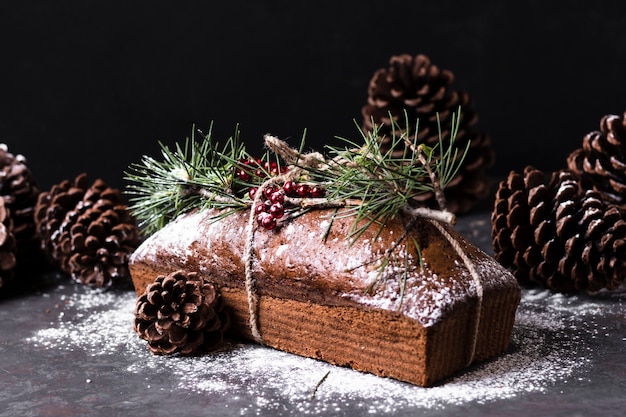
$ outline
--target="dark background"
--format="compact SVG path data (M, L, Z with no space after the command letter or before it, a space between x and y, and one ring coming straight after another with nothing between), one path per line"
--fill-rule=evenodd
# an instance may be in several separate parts
M239 123L243 139L253 151L267 131L297 143L306 128L309 146L318 149L338 136L357 138L354 120L361 121L360 110L366 99L368 82L376 69L386 67L390 56L403 53L428 55L435 64L455 73L454 89L470 92L480 119L478 129L490 135L497 160L489 172L496 178L530 164L547 171L562 168L569 152L580 145L584 134L597 129L603 114L622 114L626 108L624 77L626 70L626 7L623 2L477 1L282 1L162 1L24 0L0 3L0 142L7 143L11 152L24 154L42 190L84 171L120 188L125 187L124 170L144 154L158 156L158 141L171 144L184 141L194 124L205 131L213 120L216 139L226 138Z

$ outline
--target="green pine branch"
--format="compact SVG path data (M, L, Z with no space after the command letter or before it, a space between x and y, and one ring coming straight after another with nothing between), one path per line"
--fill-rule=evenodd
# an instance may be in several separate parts
M401 212L416 207L419 196L443 189L456 176L468 149L460 150L453 145L460 118L460 109L452 118L451 139L445 145L440 130L439 144L433 147L408 141L409 121L405 114L404 127L393 121L389 150L382 151L380 147L379 127L375 126L372 132L366 133L359 129L360 141L341 138L343 146L325 148L327 153L325 160L313 165L302 164L305 159L303 137L298 150L290 150L298 156L289 167L300 174L296 180L320 185L328 191L322 199L288 199L292 205L289 218L310 209L330 207L346 207L342 215L356 217L351 237L356 238L368 228L376 224L380 226ZM183 145L177 144L172 150L161 143L161 161L145 155L139 163L131 164L124 177L130 182L127 188L131 210L145 234L152 234L181 214L194 209L215 208L220 210L219 218L250 207L253 201L247 196L249 188L263 186L264 180L272 175L266 163L273 161L279 167L287 165L284 158L276 150L268 149L259 160L248 153L240 140L238 127L222 146L212 138L212 128L205 134L194 130ZM242 161L257 161L253 168L261 171L261 175L251 175L245 179L235 175L236 170L251 169ZM402 150L400 157L394 156L397 150Z

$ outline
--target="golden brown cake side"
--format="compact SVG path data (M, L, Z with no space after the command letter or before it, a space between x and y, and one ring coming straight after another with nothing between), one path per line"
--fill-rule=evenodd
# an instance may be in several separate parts
M404 234L403 219L387 223L378 237L376 228L371 228L353 244L345 236L352 224L353 218L335 217L327 237L331 211L318 210L291 220L277 231L258 230L254 236L254 259L252 271L258 297L258 328L265 345L293 353L424 386L430 385L473 363L503 353L508 346L519 297L519 288L514 277L488 256L450 229L445 227L446 238L430 221L421 219L405 241L418 243L424 263L420 265L413 248L398 247L394 265L388 266L382 276L376 260ZM183 215L146 240L133 255L129 267L138 294L159 275L182 269L210 276L219 286L240 337L252 339L249 323L248 296L244 283L244 263L242 259L247 232L247 212L234 213L217 222L210 220L216 212L204 211ZM450 237L462 248L468 259L462 259L450 242Z

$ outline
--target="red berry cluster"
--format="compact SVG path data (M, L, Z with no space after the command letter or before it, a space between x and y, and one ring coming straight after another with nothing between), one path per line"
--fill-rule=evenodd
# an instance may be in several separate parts
M257 223L269 231L276 226L276 221L284 216L285 210L284 204L286 195L290 197L311 198L317 198L325 196L325 191L323 187L315 186L311 186L307 184L299 184L293 181L286 181L282 188L275 186L269 186L263 190L263 195L264 201L257 205L254 209L257 215ZM250 199L254 200L258 189L252 187L249 192Z
M250 182L255 176L262 179L266 179L269 176L274 176L285 173L289 168L286 166L278 166L277 162L273 161L270 162L261 160L259 157L255 159L242 159L238 160L238 165L235 169L235 176L245 182Z
M276 226L276 220L284 216L284 202L285 194L277 186L268 186L263 191L264 202L263 201L253 208L257 215L257 223L266 229L271 230ZM249 192L250 199L254 199L258 190L257 188L251 188Z
M290 197L313 198L319 198L325 196L325 189L320 186L312 186L308 184L300 184L293 181L288 181L283 184L283 189L286 195Z
M276 222L285 214L285 196L300 198L319 198L324 196L326 192L324 188L320 186L314 186L303 183L297 183L293 181L286 181L282 187L272 185L263 189L263 200L253 208L257 216L257 221L258 225L270 230L276 227ZM264 181L271 177L274 177L285 173L289 170L288 166L280 166L274 161L271 162L263 161L259 158L253 159L250 158L246 159L239 159L234 172L235 177L247 183L259 181ZM251 187L248 192L250 198L254 201L258 188L256 187Z

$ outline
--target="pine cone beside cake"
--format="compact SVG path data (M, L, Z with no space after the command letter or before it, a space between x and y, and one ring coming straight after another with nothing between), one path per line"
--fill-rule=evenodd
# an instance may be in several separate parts
M527 167L522 174L511 172L506 180L501 182L497 191L492 216L492 235L495 258L505 266L511 269L521 284L538 284L561 292L584 291L594 292L604 289L614 290L622 285L626 271L626 223L617 207L606 203L598 192L581 188L578 178L569 171L554 172L546 183L544 173L532 167Z
M128 257L140 242L139 230L123 199L119 190L107 186L105 182L98 179L89 187L86 174L80 174L72 183L66 180L52 187L50 191L41 193L35 212L35 216L43 247L53 262L79 282L96 287L108 287L119 281L129 278Z
M456 213L465 212L489 194L489 178L486 173L486 168L492 165L494 156L489 137L473 129L478 119L469 94L465 92L452 90L453 73L434 65L427 56L421 54L414 57L405 54L391 57L388 68L382 68L375 72L369 84L367 104L362 108L363 123L362 127L365 132L372 132L374 128L373 124L380 126L381 148L386 151L390 148L393 129L405 129L405 111L408 118L409 129L408 136L412 142L415 137L415 126L418 121L417 143L433 146L439 143L439 129L441 128L444 144L450 141L451 118L461 109L461 119L454 145L462 152L469 143L469 149L463 164L455 179L445 190L449 210ZM433 194L425 197L424 204L436 207ZM400 157L404 151L404 146L395 147L394 153Z
M144 293L139 297L136 304L134 328L141 338L147 341L151 352L158 355L178 353L185 355L191 355L203 350L211 350L222 345L223 336L229 325L228 315L223 311L221 297L217 288L213 283L195 273L188 273L181 270L170 273L166 276L158 276L155 281L147 286Z
M580 178L583 187L596 190L605 201L617 205L622 211L626 211L626 117L615 115L605 115L600 122L600 129L584 135L582 147L575 150L567 157L568 168Z

